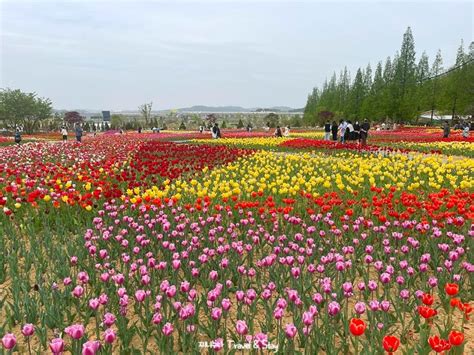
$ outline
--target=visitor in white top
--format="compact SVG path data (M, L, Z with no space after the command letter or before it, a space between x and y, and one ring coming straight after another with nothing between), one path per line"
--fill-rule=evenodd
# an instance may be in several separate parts
M284 137L288 137L290 134L290 127L288 126L286 127L285 128L283 134Z
M466 123L463 129L462 134L463 138L467 139L468 137L469 139L469 131L470 129L469 124Z
M340 142L343 143L345 142L345 133L347 128L347 124L346 120L340 120L340 125L339 123L338 129L340 133Z
M63 126L61 129L61 133L63 141L67 141L68 135L68 133L66 127Z

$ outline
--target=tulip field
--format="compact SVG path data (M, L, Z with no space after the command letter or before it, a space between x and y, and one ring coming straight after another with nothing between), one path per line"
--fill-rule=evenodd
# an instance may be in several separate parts
M323 132L300 131L283 138L273 138L269 132L223 131L223 139L210 139L210 135L188 132L105 134L85 137L81 143L38 136L21 145L5 144L0 147L0 320L1 352L24 354L217 354L474 354L474 140L455 133L448 139L441 139L441 131L417 127L391 132L370 132L368 145L362 148L356 141L345 144L323 141Z

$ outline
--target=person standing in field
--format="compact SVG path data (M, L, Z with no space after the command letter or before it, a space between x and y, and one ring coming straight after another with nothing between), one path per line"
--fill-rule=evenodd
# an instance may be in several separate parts
M65 126L64 125L61 129L62 140L65 141L67 141L68 135L68 134L67 130Z
M19 145L21 141L21 134L19 128L16 128L15 135L14 134L14 139L15 143L17 143Z
M220 129L217 122L216 124L215 122L215 124L212 129L212 137L215 139L221 138L221 134Z
M448 122L447 121L444 123L443 130L443 138L448 138L450 133L450 127Z
M339 125L338 129L340 133L340 141L341 143L345 143L345 135L347 127L347 122L345 120L341 120Z
M346 133L345 141L346 140L353 140L354 138L354 126L353 126L351 121L349 119L347 122Z
M333 141L337 141L338 126L336 122L337 121L333 121L330 128L331 128L332 135L332 139Z
M362 147L367 145L368 132L370 128L370 125L367 119L366 118L360 127L360 139Z
M463 131L462 129L462 134L463 138L467 139L468 138L469 138L470 125L467 122L464 126Z
M330 120L327 120L324 126L324 133L325 131L324 139L325 141L329 141L330 139L331 129L331 125L329 121Z
M360 125L358 121L356 121L356 123L354 125L354 140L357 140L359 143L360 145Z
M277 126L275 131L274 134L275 137L282 137L282 132L280 126Z
M79 122L78 124L77 122L75 130L76 138L77 142L81 142L83 133L83 130Z

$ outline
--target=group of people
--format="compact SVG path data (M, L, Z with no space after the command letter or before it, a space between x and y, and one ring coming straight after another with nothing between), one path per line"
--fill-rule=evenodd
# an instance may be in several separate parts
M324 128L325 135L323 140L330 141L332 137L333 141L339 141L344 144L347 141L358 141L360 144L365 146L367 143L368 133L370 129L370 124L366 118L360 125L358 121L354 124L349 120L341 119L338 125L335 120L331 123L330 121L326 121Z
M462 137L466 139L469 138L470 130L473 128L471 123L466 122L461 122L463 123L459 123L453 128L457 129L461 129L462 131ZM448 121L445 121L443 127L443 138L449 138L450 132L451 132L450 125Z
M77 142L81 142L82 140L83 133L83 129L80 123L76 123L74 127L75 134ZM67 126L62 126L60 131L62 136L62 140L67 142L68 136Z
M282 132L282 130L280 126L277 126L275 130L274 135L276 137L288 137L290 134L290 126L286 126Z
M222 138L220 129L218 123L214 123L214 125L210 128L210 132L212 136L213 139L217 139ZM199 125L199 132L202 133L206 130L205 126L201 125L200 127Z

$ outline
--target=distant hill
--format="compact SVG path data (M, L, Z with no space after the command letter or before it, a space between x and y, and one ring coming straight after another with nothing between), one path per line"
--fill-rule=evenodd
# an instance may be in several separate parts
M185 108L181 108L176 111L180 112L247 112L252 111L239 106L212 106L196 105L194 106Z
M238 113L261 112L271 112L294 113L304 112L304 108L296 109L286 106L262 107L246 108L239 106L216 106L197 105L189 107L181 108L174 110L153 110L152 113L155 114L166 113L172 111L176 111L182 113L198 112L205 113ZM62 114L68 111L77 111L83 116L89 117L92 115L100 115L102 110L84 109L76 109L72 110L60 109L54 109L54 112ZM119 111L111 110L112 114L133 115L140 115L139 110L123 110Z
M218 112L222 113L229 112L262 112L303 112L304 109L295 109L290 107L284 106L278 106L266 108L246 108L238 106L214 106L196 105L194 106L185 108L181 108L176 111L181 112Z

